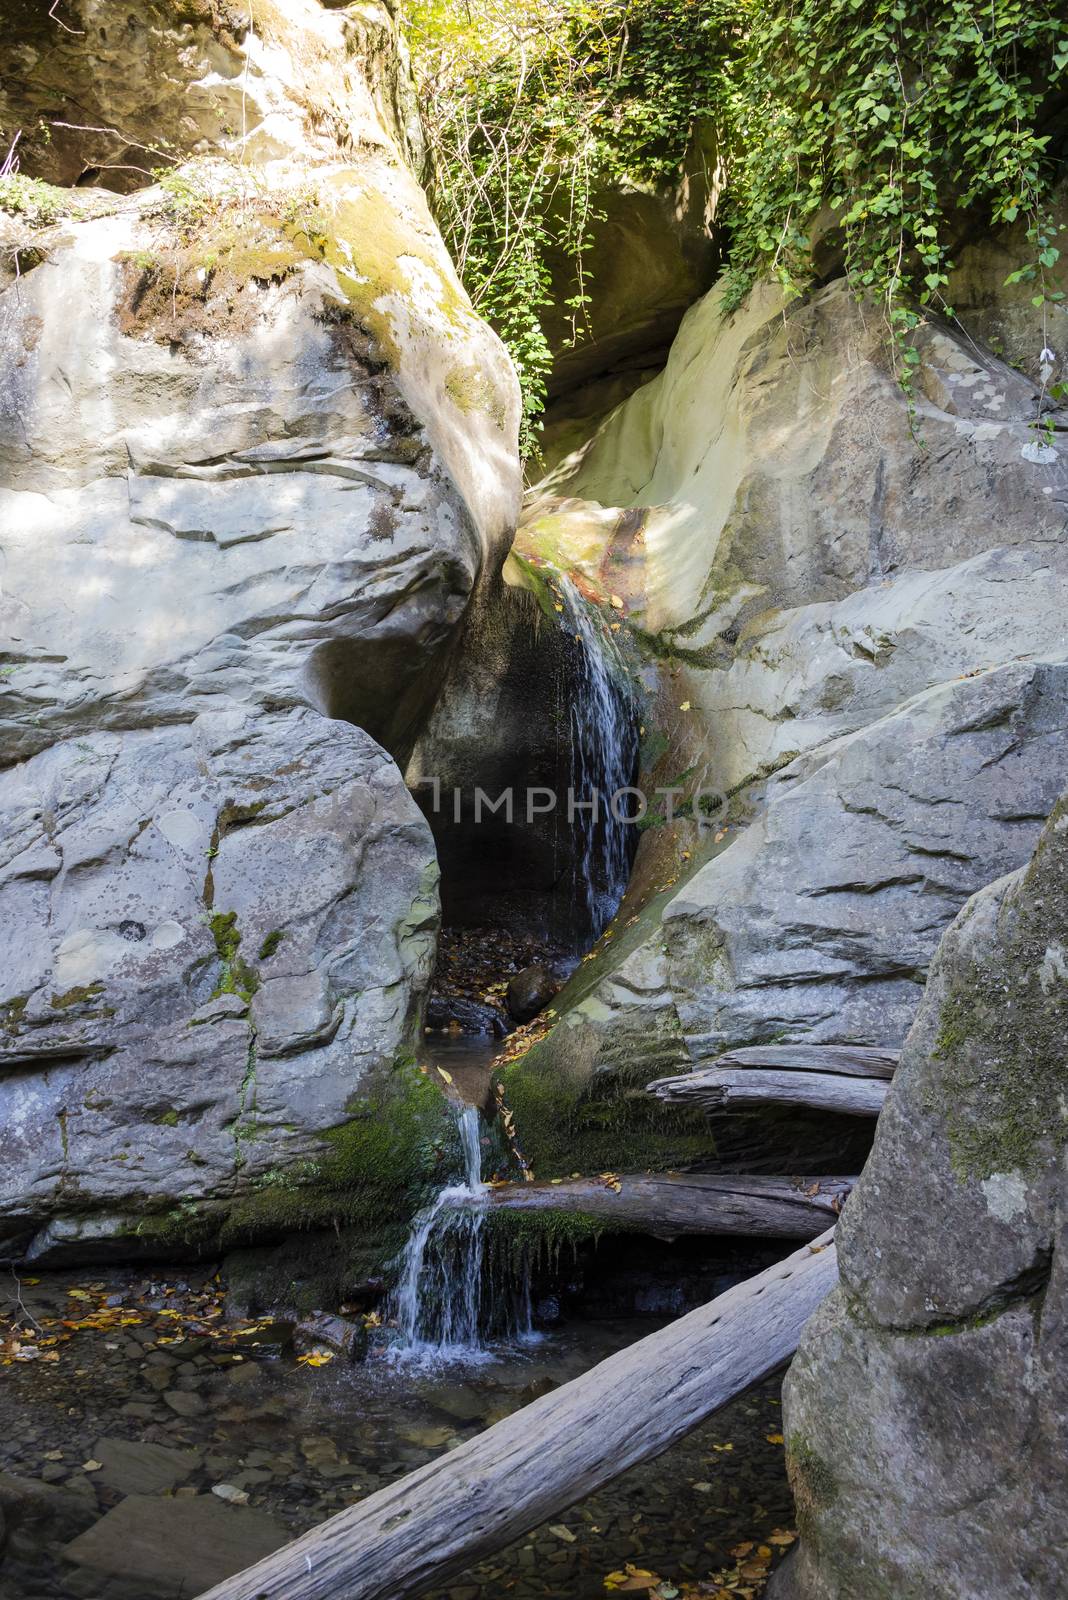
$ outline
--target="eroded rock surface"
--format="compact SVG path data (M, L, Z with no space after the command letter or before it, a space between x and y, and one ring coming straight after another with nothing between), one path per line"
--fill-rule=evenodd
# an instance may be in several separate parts
M733 1046L779 1040L899 1045L909 1028L938 939L972 892L1024 863L1068 774L1067 458L1036 426L1049 400L1029 378L950 328L925 328L912 417L886 361L881 325L836 281L785 313L771 291L757 291L741 311L724 319L716 291L688 313L665 372L622 405L543 487L520 544L532 561L555 561L616 598L646 656L644 786L690 794L704 786L727 798L701 839L666 820L664 799L652 800L634 877L639 894L667 885L634 919L629 901L611 940L560 999L564 1023L512 1071L513 1100L536 1164L557 1166L548 1118L605 1124L605 1106L646 1083ZM1011 239L994 248L985 275L1000 275ZM749 1140L746 1163L761 1159L760 1141Z
M404 62L387 12L298 2L254 29L235 7L153 5L124 25L110 5L73 7L84 32L55 40L60 65L40 53L27 16L7 90L10 115L29 106L74 53L92 80L99 118L140 132L126 116L139 73L188 106L174 149L196 156L155 185L124 195L55 190L16 218L1 303L0 540L0 919L5 939L0 1007L3 1235L47 1258L132 1234L175 1202L218 1215L296 1170L313 1179L321 1143L410 1052L433 957L438 901L433 841L397 770L426 718L472 593L504 560L518 504L517 385L503 348L471 310L402 152ZM71 141L40 159L41 176L72 178ZM26 141L22 173L33 176L33 139Z
M872 1156L838 1228L841 1284L809 1324L787 1381L784 1429L803 1542L799 1558L774 1592L809 1600L916 1600L934 1591L959 1600L998 1594L1020 1600L1062 1593L1068 1576L1063 1440L1068 1417L1064 1218L1066 1117L1064 1047L1068 1002L1064 942L1068 919L1068 810L1061 800L1028 867L991 885L971 900L943 941L880 1123Z

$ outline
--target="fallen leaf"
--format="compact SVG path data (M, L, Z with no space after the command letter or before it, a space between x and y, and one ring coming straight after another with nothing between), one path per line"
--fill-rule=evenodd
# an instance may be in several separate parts
M691 702L688 700L681 703L679 707L680 711L687 712L691 710Z
M90 1459L82 1464L82 1470L88 1473L96 1472L102 1469L102 1463L94 1459Z
M576 1542L577 1536L563 1524L550 1525L548 1531L556 1537L567 1543L572 1543Z
M784 1436L780 1433L773 1433L766 1436L768 1443L774 1445L782 1445L784 1442Z
M231 1504L240 1505L247 1504L249 1499L248 1493L231 1485L224 1483L212 1486L211 1493L224 1501Z
M333 1352L314 1351L297 1357L297 1363L317 1368L328 1364L334 1360Z

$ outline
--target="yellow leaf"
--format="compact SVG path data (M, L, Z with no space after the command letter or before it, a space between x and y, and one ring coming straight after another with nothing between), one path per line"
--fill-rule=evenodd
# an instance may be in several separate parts
M333 1352L315 1351L298 1357L298 1363L317 1368L328 1364L334 1360Z
M82 1464L82 1470L88 1473L96 1472L102 1469L102 1463L94 1459L90 1459Z
M619 610L624 610L625 608L623 599L617 595L613 594L609 596L609 602L612 608Z
M449 1072L440 1066L438 1065L437 1070L442 1079L451 1086L454 1080Z
M691 710L691 702L688 700L681 703L679 707L680 711L687 712Z
M774 1445L782 1445L784 1442L784 1436L780 1433L773 1433L766 1436L768 1443Z

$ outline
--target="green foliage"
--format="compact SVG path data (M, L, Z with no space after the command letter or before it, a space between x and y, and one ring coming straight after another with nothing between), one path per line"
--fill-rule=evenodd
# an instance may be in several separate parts
M856 290L881 302L891 333L898 377L908 393L919 356L910 339L929 305L952 315L945 300L956 211L974 206L993 224L1024 222L1032 257L1009 281L1033 281L1037 309L1063 299L1049 276L1060 257L1045 204L1053 170L1046 158L1049 137L1040 131L1041 104L1068 63L1068 25L1058 0L994 0L980 8L964 0L802 0L756 6L729 113L731 136L726 212L731 234L727 309L737 305L757 278L777 278L789 296L804 290L812 276L810 241L816 221L842 229L847 274Z
M573 263L575 291L568 302L573 339L579 339L590 301L587 262L597 187L608 181L656 182L675 173L690 141L694 121L715 97L725 57L721 43L745 8L736 0L480 0L411 0L407 10L435 176L433 195L440 224L474 303L492 321L513 355L524 394L523 453L531 453L553 358L540 318L550 299L553 257Z
M990 224L1023 224L1030 258L1009 280L1033 285L1033 303L1042 316L1064 297L1053 280L1061 253L1045 206L1054 170L1042 111L1068 67L1068 25L1060 0L991 0L981 8L962 0L511 0L409 0L410 29L435 171L433 195L441 226L473 299L510 345L524 389L524 450L532 450L552 359L540 320L552 286L551 262L563 257L573 265L572 332L579 339L591 299L588 255L598 187L613 181L665 186L675 181L696 127L711 127L726 181L717 218L724 227L728 267L725 310L734 309L758 279L776 279L791 297L813 281L812 232L840 229L849 279L857 292L880 303L890 331L896 371L907 393L919 358L911 338L929 306L945 313L952 238L962 209L973 208Z
M16 215L34 226L47 226L61 218L78 214L78 206L72 202L71 191L51 185L41 180L27 177L15 172L0 176L0 211Z

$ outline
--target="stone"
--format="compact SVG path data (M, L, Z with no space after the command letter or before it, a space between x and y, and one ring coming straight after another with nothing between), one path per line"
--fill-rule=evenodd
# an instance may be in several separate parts
M522 969L509 980L506 995L508 1010L513 1019L520 1023L528 1022L549 1003L560 987L547 967L536 964Z
M189 1477L202 1463L202 1454L196 1451L178 1450L142 1441L106 1436L97 1440L93 1447L93 1457L102 1464L97 1480L125 1495L135 1494L148 1495L168 1491Z
M196 1392L181 1390L167 1390L162 1395L163 1402L178 1416L187 1419L202 1416L207 1408L204 1399Z
M66 1559L103 1577L137 1581L163 1600L196 1595L279 1549L289 1539L289 1531L260 1511L243 1506L227 1506L212 1494L170 1499L130 1495L62 1550Z
M366 1339L365 1328L342 1317L319 1312L307 1317L296 1325L293 1334L293 1344L297 1354L308 1354L325 1351L349 1361L353 1361L362 1350Z
M82 128L21 141L22 175L72 182L87 170L124 171L135 193L94 192L51 231L46 262L0 285L2 519L5 526L0 713L1 926L20 932L0 949L0 1244L43 1265L166 1254L221 1230L230 1211L255 1209L265 1182L330 1154L325 1140L412 1049L432 963L438 913L433 843L398 771L431 709L473 593L504 561L519 505L518 385L502 345L471 309L405 155L413 150L404 104L405 56L389 9L343 10L295 0L254 30L235 12L154 1L133 19L113 0L71 0L68 33L51 18L19 18L0 108L15 126L49 126L57 83L79 86ZM116 153L110 127L135 140L145 117L190 160L160 188ZM315 183L322 246L294 245L279 215ZM195 250L181 214L196 209Z
M1068 916L1068 797L1057 804L1029 866L994 882L970 900L942 942L883 1112L869 1162L838 1227L841 1284L808 1324L784 1390L784 1431L803 1544L774 1593L803 1600L915 1600L924 1594L1003 1596L1010 1600L1063 1593L1068 1577L1062 1532L1068 1512L1062 1448L1068 1424L1068 1292L1065 1281L1065 1152L1068 1147L1064 1052L1068 967L1062 959Z
M971 893L1025 863L1068 774L1068 664L1062 619L1068 604L1068 549L1062 536L1068 453L1040 465L1029 454L1039 386L959 330L929 327L919 336L918 449L907 408L883 361L879 334L837 279L785 313L777 289L761 288L724 318L719 287L687 313L664 371L618 407L535 492L515 549L527 561L557 562L606 602L614 592L641 628L647 744L665 749L642 776L647 793L706 789L712 824L698 831L678 797L669 823L666 799L650 800L623 916L554 1002L561 1021L503 1075L524 1154L540 1176L711 1159L780 1170L858 1170L869 1141L846 1119L766 1114L688 1123L650 1116L640 1092L654 1076L673 1076L730 1048L773 1041L900 1046L914 1018L937 942ZM534 583L518 561L504 575L519 585ZM998 238L990 272L1013 242Z

